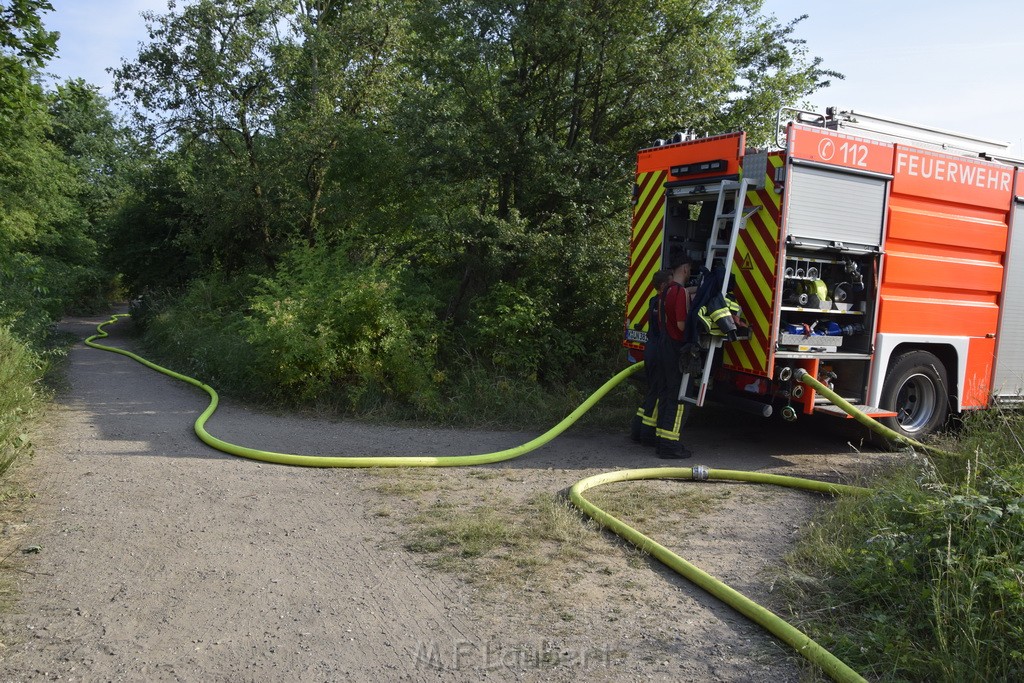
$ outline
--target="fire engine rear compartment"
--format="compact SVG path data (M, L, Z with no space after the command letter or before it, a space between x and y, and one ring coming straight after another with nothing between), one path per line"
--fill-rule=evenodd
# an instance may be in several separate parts
M907 434L926 434L939 426L947 411L981 408L995 399L1019 399L1024 392L1024 353L1018 349L1024 269L1024 178L1018 161L946 147L919 146L911 139L844 132L845 122L858 123L854 112L838 112L811 126L789 121L776 151L748 150L743 132L698 139L684 137L638 152L624 345L638 351L646 340L646 306L653 272L682 256L707 264L726 263L723 293L735 296L750 334L735 340L703 334L703 372L693 370L681 389L680 398L701 406L707 394L755 412L772 403L806 413L830 411L812 392L787 378L799 369L807 371L852 403L885 406L871 414L893 418L888 425Z
M775 370L798 366L808 370L852 403L865 405L867 397L882 262L888 177L880 174L862 173L790 159L786 165L778 276L781 295L771 308L777 312L773 329ZM791 397L801 400L803 412L833 411L827 402L812 395Z
M863 404L869 379L873 312L877 304L877 283L884 212L884 192L877 192L877 183L823 174L812 168L808 174L796 174L791 186L806 201L818 201L823 210L819 216L807 211L799 212L796 227L779 246L774 287L767 312L776 311L771 317L765 355L771 360L757 373L770 380L778 367L801 367L812 370L851 402ZM682 257L705 262L715 216L718 186L714 178L697 181L678 181L664 183L663 267ZM714 393L719 400L734 397L751 398L751 387L762 389L764 385L751 385L750 378L741 376L733 383L719 381ZM853 199L854 209L842 215L843 207L821 199L827 193L836 191L835 185L869 189ZM715 375L721 380L733 372L749 373L751 368L731 366L717 358ZM742 257L736 257L729 269L728 291L736 290L734 264L744 265ZM810 395L803 412L811 412L816 404ZM733 213L734 203L726 199L722 211ZM715 258L712 264L722 266L722 258ZM848 235L855 235L859 241L850 241ZM820 359L819 368L811 361Z

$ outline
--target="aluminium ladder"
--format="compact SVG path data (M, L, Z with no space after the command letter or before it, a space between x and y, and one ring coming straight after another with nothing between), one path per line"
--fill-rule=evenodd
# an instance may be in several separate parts
M747 219L761 208L745 206L745 198L750 185L746 177L739 180L724 180L720 183L712 228L707 245L704 265L707 270L711 270L716 260L721 260L725 270L720 293L724 296L728 290L731 268L740 231L745 228ZM703 406L716 350L721 347L724 340L721 336L709 335L709 347L703 353L703 367L699 385L694 395L689 394L691 373L685 373L680 387L679 400L699 406ZM731 199L731 208L726 209L727 204Z

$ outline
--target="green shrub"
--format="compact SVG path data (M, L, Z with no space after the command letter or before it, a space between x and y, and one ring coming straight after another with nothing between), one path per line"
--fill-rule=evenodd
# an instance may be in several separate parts
M586 363L572 362L568 348L583 342L559 331L552 321L552 305L510 284L500 284L475 308L478 319L458 333L437 314L443 308L435 288L414 278L412 269L397 259L389 264L366 260L356 249L299 246L284 256L274 273L265 277L212 274L193 280L183 292L145 292L130 307L135 323L144 330L147 352L174 369L196 377L224 391L260 401L330 405L344 413L370 415L386 420L407 419L446 423L535 428L551 426L572 411L598 386L622 367L621 349L611 340L604 355L589 355ZM585 417L588 422L626 423L638 399L631 383L613 394Z
M969 419L961 443L972 447L973 456L952 467L948 462L938 469L925 459L904 463L879 480L874 497L858 500L842 500L811 528L791 562L806 574L794 596L800 619L816 639L864 674L886 680L983 681L1024 679L1024 467L1018 435L1024 423L1020 417L992 411Z
M250 298L250 312L245 319L245 335L262 357L268 377L286 397L309 401L330 394L342 397L352 407L369 408L383 397L424 405L432 402L436 384L435 361L440 328L430 307L407 296L396 271L372 264L354 263L341 252L322 249L299 249L291 252L273 277L261 279L257 294Z
M434 369L439 327L431 307L406 294L395 272L384 268L350 263L344 254L328 250L300 248L287 255L275 274L269 277L229 277L216 273L192 281L184 293L146 293L134 302L131 311L144 331L147 348L176 369L226 391L261 400L307 403L324 401L341 403L346 410L369 410L388 399L428 409L436 400L436 386L444 377Z
M543 359L543 351L546 339L558 333L552 320L548 303L510 283L498 282L487 295L474 302L475 319L467 334L467 346L476 350L476 355L488 359L499 373L535 382L538 377L538 370Z
M41 403L39 383L43 375L44 365L42 358L14 335L8 326L0 326L0 402L0 476L6 471L17 457L29 448L29 438L27 432L28 423L36 413Z
M265 377L258 354L246 337L246 323L243 312L254 282L252 278L228 278L217 271L205 277L193 280L184 292L147 292L133 302L130 310L135 324L144 332L143 343L152 358L177 371L196 377L218 389L257 400L265 400L275 394L264 382Z

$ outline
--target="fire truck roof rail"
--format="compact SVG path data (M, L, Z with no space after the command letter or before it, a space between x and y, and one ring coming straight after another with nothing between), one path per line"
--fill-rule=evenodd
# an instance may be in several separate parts
M904 142L937 150L973 154L1004 155L1011 143L918 124L856 110L838 110L830 106L826 114L839 130L857 131L875 139L892 142Z
M844 132L883 142L904 143L936 151L985 158L1021 166L1021 160L1012 158L1006 155L1010 143L905 121L852 109L842 110L836 107L828 107L824 113L791 108L780 108L778 119L779 127L779 147L785 147L785 126L790 121Z

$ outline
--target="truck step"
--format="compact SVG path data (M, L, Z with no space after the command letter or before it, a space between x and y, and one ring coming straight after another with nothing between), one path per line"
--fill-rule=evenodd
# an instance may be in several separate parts
M862 404L853 404L855 408L872 418L896 417L897 413L889 410ZM825 405L816 405L813 412L817 413L826 414L842 418L852 419L850 415L837 406L830 404Z

